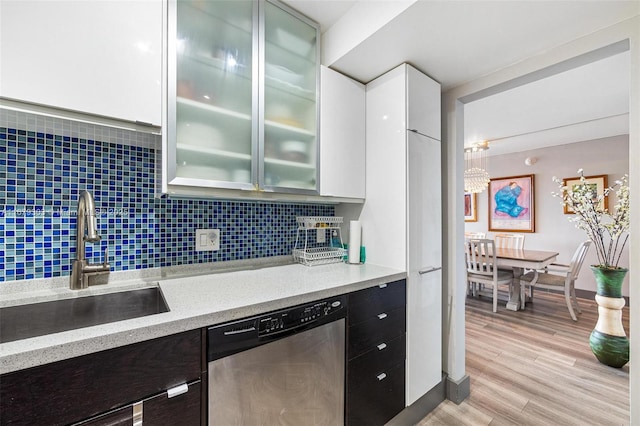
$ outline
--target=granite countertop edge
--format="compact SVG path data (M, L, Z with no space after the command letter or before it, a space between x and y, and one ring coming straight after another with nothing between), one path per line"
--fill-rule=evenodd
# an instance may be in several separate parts
M248 317L316 300L344 294L384 283L406 278L405 271L370 264L356 265L337 263L310 267L294 264L220 273L153 280L132 280L107 286L99 291L118 291L156 285L160 287L170 310L169 312L41 336L0 344L0 374L3 374L152 339Z

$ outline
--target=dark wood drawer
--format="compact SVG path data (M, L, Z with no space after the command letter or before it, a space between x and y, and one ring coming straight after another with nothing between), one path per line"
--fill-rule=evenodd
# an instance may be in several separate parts
M404 334L389 341L379 343L371 350L353 359L348 362L348 386L361 387L368 378L373 377L394 367L405 362L406 345L405 338Z
M384 287L377 286L355 292L349 295L349 325L354 325L369 320L373 316L381 312L388 311L397 308L406 306L406 291L405 280L399 280L382 286Z
M380 313L372 319L352 326L348 328L348 360L352 359L372 349L381 342L389 341L405 333L406 326L405 307Z
M201 382L197 382L189 385L189 389L187 393L168 398L166 391L143 402L143 426L150 426L178 425L183 426L197 426L201 424Z
M370 377L362 382L361 387L349 386L347 393L348 403L347 422L349 426L375 426L384 424L405 408L405 367L404 362L391 369L379 374L385 374L384 378Z
M53 363L7 374L0 376L0 424L29 425L47 425L68 424L115 409L181 384L200 379L202 347L200 329L186 332Z
M161 426L166 425L197 426L201 424L201 381L188 384L188 392L169 398L166 391L146 399L142 403L142 414L144 426ZM114 411L74 424L73 426L129 426L133 424L133 405L129 405Z

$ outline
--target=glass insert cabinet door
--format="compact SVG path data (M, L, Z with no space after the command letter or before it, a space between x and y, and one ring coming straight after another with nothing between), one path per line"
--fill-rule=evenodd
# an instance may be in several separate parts
M166 177L169 184L230 189L251 189L284 192L317 193L317 132L318 110L317 105L319 53L317 45L318 27L285 5L263 0L179 0L168 2L167 73Z
M169 63L169 70L175 70L175 77L169 80L169 98L176 102L169 101L169 139L175 142L175 157L168 165L172 170L178 183L196 186L210 186L228 188L252 187L255 180L256 169L253 159L256 153L255 108L254 82L256 77L254 61L255 31L254 3L250 1L228 1L186 0L172 3L175 13L175 19L169 19L175 26L175 32L169 30L169 57L175 57L175 63Z
M264 65L263 82L260 98L264 103L264 116L259 128L264 137L262 154L264 161L264 187L291 188L313 190L317 189L317 161L318 155L317 132L318 110L317 106L318 74L317 27L310 23L292 16L291 12L265 1L261 17L264 28L260 51Z

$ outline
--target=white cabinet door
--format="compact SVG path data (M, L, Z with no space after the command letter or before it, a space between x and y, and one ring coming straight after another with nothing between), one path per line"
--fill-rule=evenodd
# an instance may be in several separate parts
M406 395L406 405L409 406L439 383L442 379L442 304L441 300L442 284L442 270L438 269L421 275L417 271L408 273L407 286L407 322Z
M441 296L442 286L442 257L441 253L442 239L441 164L441 142L408 130L408 232L407 236L408 252L407 313L407 405L410 405L441 381L442 367L442 343L441 318L442 302Z
M408 65L406 66L407 74L408 118L407 129L413 129L418 131L423 134L441 141L441 89L440 84L436 82L421 72Z
M323 66L321 70L320 161L320 189L321 195L338 197L359 198L365 199L365 86L335 71Z
M3 0L0 4L0 96L13 99L133 121L139 121L156 125L161 125L161 102L162 0L104 1L35 1Z
M360 216L362 227L362 241L367 250L367 262L402 270L406 269L406 214L407 202L406 184L407 180L406 169L406 124L405 73L400 66L367 84L366 93L366 197Z

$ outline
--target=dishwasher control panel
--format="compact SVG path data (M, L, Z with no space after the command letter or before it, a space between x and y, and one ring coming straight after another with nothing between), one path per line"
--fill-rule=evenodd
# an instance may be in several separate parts
M285 311L281 311L266 315L260 318L258 322L258 332L260 336L281 332L297 328L306 324L328 319L333 316L346 307L343 298L339 297L335 299L325 300L306 305L299 306Z
M342 295L299 305L285 309L242 319L219 325L212 326L207 328L207 357L208 361L219 359L246 349L269 343L299 332L303 332L346 317L347 306L347 295Z

